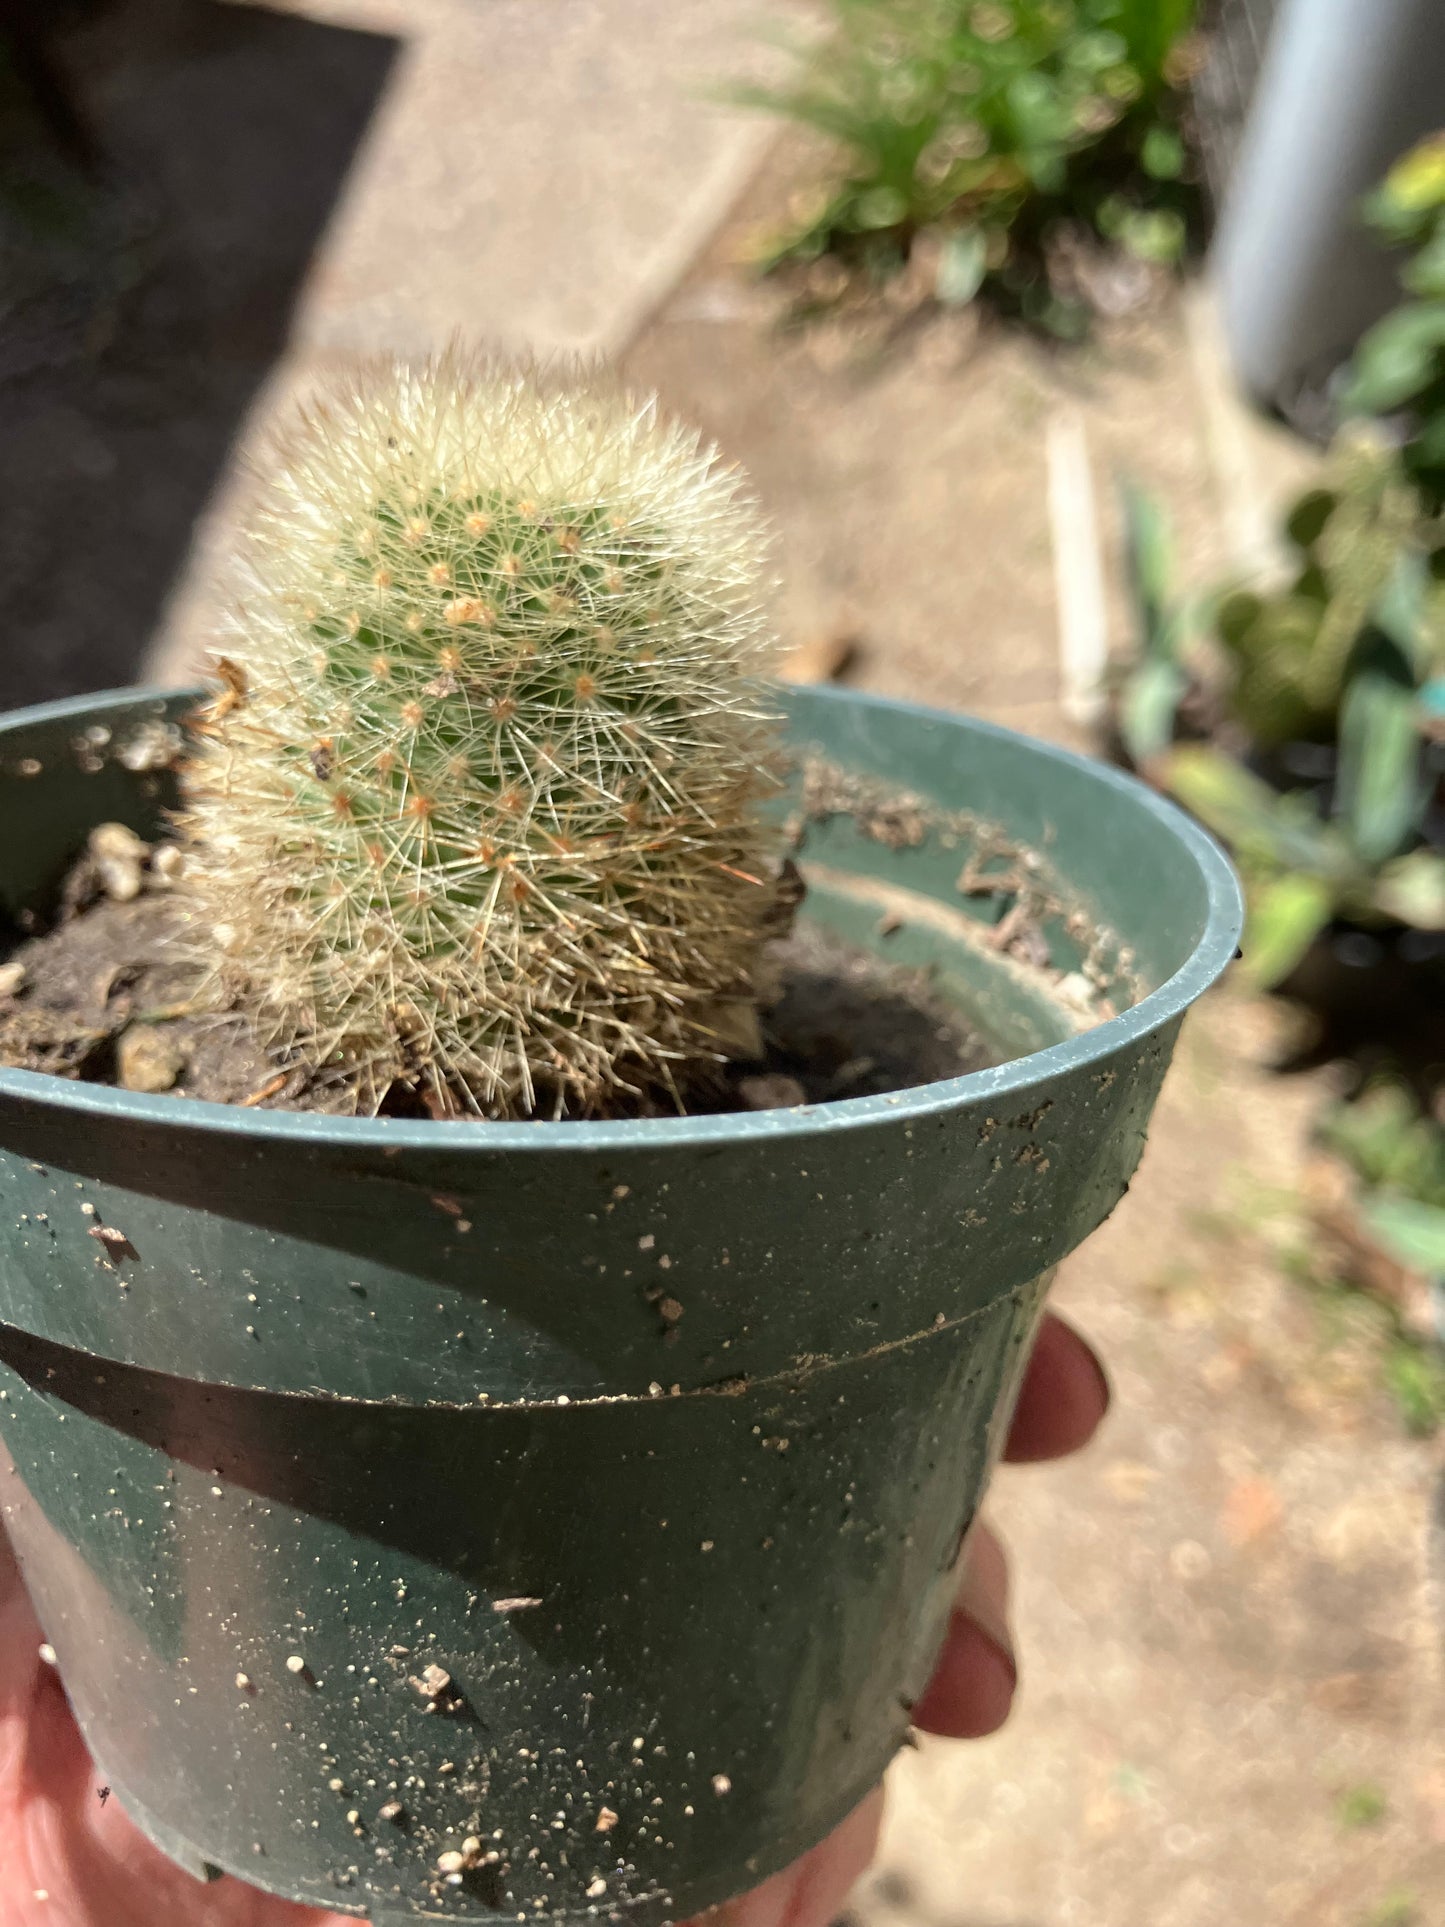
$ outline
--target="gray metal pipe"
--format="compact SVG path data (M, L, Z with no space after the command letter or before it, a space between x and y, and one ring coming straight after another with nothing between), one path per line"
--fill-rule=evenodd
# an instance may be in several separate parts
M1396 265L1361 226L1359 200L1414 141L1445 123L1445 0L1284 0L1275 24L1211 259L1226 339L1242 385L1259 401L1286 407L1301 390L1325 382L1371 324L1397 297Z

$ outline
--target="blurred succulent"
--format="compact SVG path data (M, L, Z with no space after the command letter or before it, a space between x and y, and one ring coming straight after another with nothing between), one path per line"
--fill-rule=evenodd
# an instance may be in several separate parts
M1402 416L1407 424L1403 453L1405 467L1437 509L1445 502L1445 135L1433 135L1401 159L1366 205L1367 218L1385 241L1414 251L1400 278L1410 296L1367 333L1356 352L1342 402L1348 413L1378 417Z
M1412 428L1403 448L1391 445L1375 426L1351 426L1332 446L1324 482L1298 497L1284 524L1294 563L1287 582L1266 590L1236 590L1219 598L1213 628L1230 667L1227 710L1253 744L1267 751L1297 741L1333 742L1354 670L1382 652L1394 651L1417 687L1420 727L1445 735L1445 317L1445 136L1436 136L1402 160L1368 206L1372 220L1389 239L1419 248L1403 279L1423 299L1402 305L1364 339L1345 396L1347 410L1359 416L1407 410ZM1139 668L1157 654L1147 621L1142 621ZM1151 680L1157 692L1169 678L1157 670ZM1402 601L1398 589L1408 580L1411 594Z
M1182 596L1176 587L1172 529L1160 500L1127 479L1119 487L1125 538L1125 573L1133 614L1133 653L1117 679L1116 726L1122 747L1135 768L1148 772L1174 742L1182 706L1198 687L1191 661L1192 647L1209 625L1217 596Z
M1339 1104L1328 1111L1320 1131L1323 1141L1348 1162L1367 1189L1361 1212L1381 1245L1399 1263L1445 1281L1445 1128L1419 1106L1403 1084L1381 1079L1352 1102Z
M1382 627L1375 646L1350 677L1340 711L1338 758L1332 795L1301 791L1282 794L1217 748L1178 748L1167 762L1167 786L1235 851L1249 896L1244 951L1246 970L1262 986L1287 977L1320 932L1337 917L1369 925L1395 922L1420 929L1445 930L1445 856L1426 839L1439 772L1438 755L1423 731L1418 687L1405 653ZM1384 601L1387 627L1410 633L1423 591L1420 570L1401 562Z
M453 353L418 371L381 366L302 415L254 525L249 590L188 777L184 832L196 851L187 873L195 923L215 959L214 992L247 1013L266 1044L333 1081L340 1102L372 1109L394 1083L415 1087L434 1114L591 1113L637 1091L677 1091L691 1071L755 1041L754 972L777 911L778 837L762 805L771 792L772 702L758 680L770 657L761 591L762 531L738 481L697 438L602 385L562 385Z
M1419 1105L1404 1084L1382 1078L1354 1101L1336 1106L1327 1116L1323 1129L1324 1140L1348 1160L1357 1173L1370 1185L1402 1194L1445 1209L1445 1129Z
M1228 708L1256 743L1268 747L1296 739L1331 740L1352 665L1370 646L1386 594L1402 559L1427 572L1411 605L1411 621L1394 623L1391 630L1423 681L1445 660L1445 588L1433 578L1445 570L1445 520L1426 512L1393 452L1370 438L1343 436L1333 451L1327 482L1301 496L1289 514L1285 530L1299 560L1291 582L1272 592L1238 591L1219 603L1216 631L1234 672Z
M1346 1164L1353 1180L1347 1211L1328 1204L1321 1218L1328 1245L1333 1245L1345 1265L1341 1283L1369 1295L1383 1330L1385 1378L1411 1431L1428 1437L1445 1424L1445 1147L1445 1127L1421 1107L1403 1082L1378 1077L1355 1099L1329 1107L1318 1130L1321 1142Z
M921 230L941 229L934 290L945 304L960 305L985 288L1027 317L1064 335L1079 332L1082 304L1049 282L1045 256L1051 230L1073 225L1150 263L1175 263L1184 253L1192 204L1189 157L1181 131L1186 42L1197 0L831 0L829 31L791 44L794 77L779 86L730 89L730 98L777 113L816 131L842 151L845 171L840 185L766 246L761 266L839 254L881 275L902 266Z
M1300 560L1293 582L1271 595L1236 592L1220 601L1215 627L1232 671L1226 706L1256 755L1307 738L1332 746L1333 783L1284 794L1219 748L1179 748L1164 769L1166 784L1235 850L1248 887L1245 968L1265 986L1285 979L1320 932L1334 919L1445 930L1445 855L1439 850L1435 801L1442 761L1431 697L1445 653L1445 590L1437 574L1445 552L1442 518L1426 514L1393 453L1367 441L1345 441L1335 450L1330 483L1299 498L1287 526Z

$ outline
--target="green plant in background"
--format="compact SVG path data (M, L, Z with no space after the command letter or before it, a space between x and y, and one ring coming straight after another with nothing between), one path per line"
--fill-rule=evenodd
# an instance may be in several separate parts
M1418 1898L1411 1889L1396 1887L1386 1894L1363 1919L1360 1927L1423 1927Z
M1161 781L1232 847L1246 880L1250 908L1244 943L1246 968L1261 987L1281 982L1332 919L1445 929L1445 855L1431 844L1438 728L1431 698L1445 662L1445 517L1427 512L1392 450L1352 436L1335 447L1328 482L1299 498L1287 523L1299 564L1289 585L1270 595L1236 590L1212 601L1184 602L1172 588L1167 523L1158 504L1134 491L1126 500L1128 575L1135 607L1136 649L1121 679L1119 734L1137 765L1157 770ZM1285 794L1221 746L1183 746L1166 755L1193 669L1187 642L1207 625L1209 611L1227 672L1218 707L1256 754L1303 739L1334 746L1333 783Z
M1445 133L1433 136L1402 157L1366 205L1366 215L1379 235L1392 244L1414 250L1400 277L1409 297L1363 337L1355 356L1342 403L1349 413L1377 417L1404 415L1408 425L1402 454L1405 468L1435 508L1445 504Z
M1222 706L1250 743L1266 751L1295 741L1334 742L1353 672L1390 645L1400 654L1399 671L1414 678L1423 728L1445 733L1445 272L1445 141L1442 134L1403 158L1368 205L1371 219L1387 237L1418 249L1403 278L1414 295L1366 336L1355 357L1345 392L1346 412L1358 416L1408 411L1409 433L1402 447L1388 442L1374 425L1342 431L1330 451L1325 479L1294 502L1283 524L1293 563L1287 581L1268 590L1236 589L1218 597L1213 627L1228 672ZM1181 609L1169 588L1149 581L1150 560L1136 533L1141 514L1160 520L1157 507L1129 510L1129 574L1136 607L1135 655L1129 683L1150 713L1149 735L1155 738L1187 678L1159 667L1161 645L1169 656L1170 625ZM1403 575L1413 582L1407 620L1389 613Z
M1070 223L1151 263L1174 264L1185 251L1193 202L1182 122L1183 48L1197 0L831 0L829 29L821 40L793 48L795 75L783 85L734 89L732 97L787 117L825 135L843 154L844 176L812 217L786 231L766 255L764 266L834 253L883 275L902 266L921 231L942 231L935 290L944 303L963 304L986 288L1027 317L1061 333L1078 333L1085 319L1082 304L1049 288L1045 249L1055 229Z
M1294 740L1333 741L1338 731L1342 704L1352 670L1379 645L1381 624L1387 626L1415 682L1423 686L1445 666L1445 521L1428 512L1393 451L1362 435L1349 435L1336 442L1324 483L1300 496L1286 517L1285 530L1297 563L1290 581L1272 592L1236 591L1220 601L1215 631L1230 670L1226 707L1254 743L1267 748ZM1403 565L1420 585L1408 612L1390 621L1390 597Z
M1323 791L1281 792L1219 747L1181 747L1169 758L1164 779L1171 790L1235 850L1250 899L1244 946L1246 969L1262 987L1281 982L1332 919L1445 930L1445 857L1429 840L1435 785L1427 693L1445 657L1445 602L1437 573L1445 541L1439 517L1427 517L1389 453L1362 442L1338 449L1331 484L1302 496L1288 523L1302 562L1293 585L1275 595L1233 594L1220 603L1216 627L1232 673L1223 703L1254 745L1265 748L1306 736L1335 743L1334 783Z
M675 1090L689 1071L756 1043L753 970L775 920L778 832L765 821L773 724L760 677L768 658L758 521L731 474L692 436L602 387L566 387L451 355L417 373L381 368L304 416L254 527L250 592L188 782L188 886L219 999L246 1012L266 1044L334 1079L338 1103L372 1108L395 1082L416 1088L436 1113L588 1112L628 1091Z
M1285 525L1296 563L1286 584L1269 592L1238 591L1222 598L1215 627L1228 672L1224 708L1257 757L1301 740L1335 747L1333 785L1284 795L1217 749L1180 750L1166 779L1177 794L1236 849L1249 886L1246 964L1261 985L1281 981L1331 919L1445 930L1445 858L1438 835L1439 742L1445 735L1445 232L1445 137L1435 137L1401 161L1370 205L1377 227L1418 250L1404 277L1414 295L1366 337L1357 354L1345 398L1354 413L1409 412L1404 446L1390 446L1374 431L1349 430L1336 440L1325 481L1296 500ZM1137 661L1148 660L1147 631Z
M1422 555L1433 579L1417 649L1424 708L1445 723L1445 337L1445 135L1436 135L1405 155L1366 204L1366 216L1384 239L1415 250L1401 275L1408 297L1362 338L1347 374L1341 405L1346 417L1403 418L1404 434L1398 449L1353 434L1336 443L1327 485L1300 498L1287 522L1288 533L1300 557L1296 580L1275 595L1236 595L1221 610L1219 634L1236 665L1233 710L1257 742L1268 745L1295 737L1330 737L1350 658L1376 597L1402 552Z
M1191 1225L1218 1249L1191 1289L1200 1290L1200 1279L1218 1279L1221 1253L1267 1260L1310 1296L1325 1353L1336 1360L1332 1374L1340 1385L1383 1385L1410 1434L1427 1438L1445 1427L1445 1355L1438 1338L1445 1329L1445 1307L1437 1294L1421 1303L1413 1289L1401 1293L1397 1279L1383 1288L1374 1267L1360 1268L1361 1237L1352 1211L1344 1220L1336 1208L1338 1189L1332 1184L1324 1211L1316 1188L1262 1184L1254 1172L1241 1167L1234 1175L1227 1202L1189 1214ZM1368 1824L1369 1800L1359 1788L1348 1809L1356 1824ZM1172 1289L1188 1294L1189 1281L1178 1278ZM1407 1095L1406 1114L1418 1116Z
M1364 1782L1347 1788L1340 1794L1336 1803L1336 1815L1341 1828L1352 1831L1377 1826L1388 1814L1388 1801L1382 1789L1374 1783Z
M1257 986L1270 987L1288 976L1320 933L1337 917L1368 926L1395 923L1423 930L1445 930L1445 855L1421 841L1430 805L1430 784L1422 769L1414 688L1383 662L1353 676L1342 712L1338 765L1331 807L1322 816L1319 798L1311 791L1280 792L1226 753L1206 746L1180 746L1168 760L1166 781L1173 793L1233 849L1245 882L1248 908L1243 948L1245 969Z
M1135 646L1132 658L1117 684L1117 726L1119 739L1135 768L1148 771L1169 750L1175 738L1181 705L1196 681L1191 659L1195 643L1210 625L1217 596L1182 596L1176 588L1172 527L1160 501L1129 479L1119 489L1125 540L1125 574L1133 613Z
M1353 1102L1334 1106L1321 1125L1321 1140L1348 1163L1361 1185L1361 1216L1376 1244L1400 1265L1445 1283L1445 1128L1419 1106L1407 1088L1397 1082L1379 1080Z
M1311 1299L1325 1353L1346 1364L1347 1377L1360 1389L1377 1384L1387 1394L1406 1433L1415 1438L1432 1439L1445 1427L1445 1360L1438 1345L1407 1328L1398 1307L1373 1290L1321 1264L1305 1245L1280 1253L1281 1270ZM1318 1229L1309 1225L1305 1235L1318 1242Z
M1424 611L1435 590L1420 556L1396 556L1393 572L1372 605L1371 620L1353 646L1339 714L1335 780L1325 809L1314 792L1281 793L1234 758L1213 747L1180 747L1168 761L1166 780L1173 792L1234 849L1247 887L1248 913L1244 946L1246 968L1259 985L1273 985L1288 975L1320 932L1337 916L1365 924L1397 923L1428 930L1445 929L1445 855L1425 840L1435 786L1422 726L1419 688Z
M1355 1300L1367 1299L1383 1344L1382 1359L1385 1381L1411 1432L1428 1437L1445 1425L1445 1162L1445 1131L1434 1117L1422 1111L1408 1088L1392 1079L1378 1079L1353 1101L1332 1106L1320 1123L1320 1140L1349 1166L1356 1185L1355 1211L1360 1234L1393 1264L1423 1280L1426 1294L1424 1317L1407 1318L1398 1298L1338 1281L1333 1289Z

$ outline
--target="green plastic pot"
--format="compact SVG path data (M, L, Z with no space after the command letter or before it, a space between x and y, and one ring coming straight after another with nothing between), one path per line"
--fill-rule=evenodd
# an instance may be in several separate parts
M759 1114L623 1122L490 1125L326 1118L231 1108L0 1071L0 1447L4 1519L97 1766L135 1821L182 1865L374 1920L686 1916L753 1884L819 1841L874 1784L903 1738L947 1621L957 1555L999 1447L1050 1270L1109 1214L1128 1184L1183 1013L1231 958L1241 919L1235 880L1215 844L1170 805L1109 769L983 724L847 693L791 693L791 736L853 771L980 814L1040 850L1131 949L1148 994L1084 1035L983 937L1007 898L958 894L959 849L943 834L891 848L836 817L807 833L808 914L875 943L881 905L904 918L888 954L924 962L1020 1056L1000 1067L893 1095ZM14 918L45 901L93 824L117 818L153 834L170 779L127 768L129 740L191 699L129 693L33 709L0 725L0 905ZM436 1861L473 1834L494 1858L439 1886ZM98 1225L129 1240L112 1265Z

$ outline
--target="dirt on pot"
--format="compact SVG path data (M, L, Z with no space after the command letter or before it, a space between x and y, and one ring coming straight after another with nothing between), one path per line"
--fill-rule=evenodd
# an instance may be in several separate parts
M914 796L842 770L826 758L806 758L801 769L801 807L791 826L796 847L808 824L846 815L861 834L893 851L920 846L931 835L943 848L958 851L962 863L954 886L962 898L990 899L998 905L998 921L984 926L987 947L1021 967L1071 1011L1074 1029L1109 1019L1146 993L1132 950L1071 891L1041 853L1007 834L1000 826L967 810L944 811ZM1048 927L1058 925L1079 953L1077 968L1062 967L1056 959ZM896 910L885 910L880 928L883 934L902 925L904 898Z

